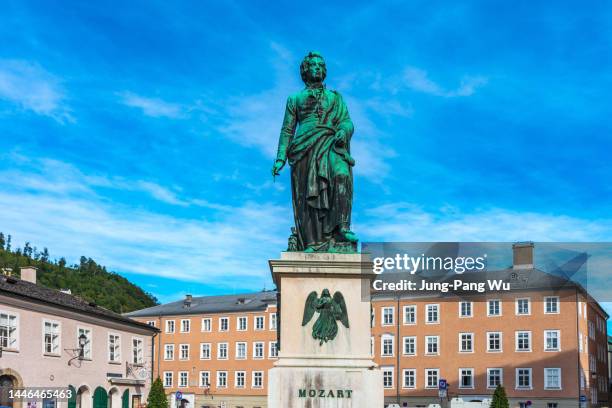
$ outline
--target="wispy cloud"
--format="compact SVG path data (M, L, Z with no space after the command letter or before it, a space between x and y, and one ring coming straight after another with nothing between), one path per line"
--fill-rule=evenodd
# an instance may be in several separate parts
M149 97L142 96L129 91L124 91L117 94L121 97L121 102L127 106L140 109L144 115L152 117L164 117L174 119L183 117L185 113L183 108L181 105L165 101L159 98Z
M411 203L402 202L382 205L366 211L368 221L360 223L360 228L367 232L368 239L390 241L452 241L488 241L501 242L530 240L535 241L573 241L580 242L612 240L612 219L584 219L577 217L534 212L522 212L500 208L479 209L467 212L449 206L436 210L426 210Z
M130 205L110 200L98 186L130 186L126 184L116 183L112 177L89 176L61 162L49 161L26 179L27 183L6 183L6 177L2 177L0 197L0 223L4 232L13 233L14 243L35 240L37 245L50 247L53 253L65 256L71 261L76 261L80 255L91 256L113 270L198 282L204 277L221 285L235 285L235 280L228 282L223 278L229 275L242 281L242 286L253 285L253 289L259 289L262 282L269 280L265 259L275 255L286 243L287 230L278 221L278 214L288 213L288 209L269 203L244 202L233 206L204 202L196 203L209 208L205 215L194 218L144 210L137 203ZM191 203L197 201L180 198L152 183L132 183L162 200L175 204ZM35 179L46 176L46 188ZM27 176L27 170L19 174L14 172L9 176ZM45 172L51 169L61 170L52 175Z
M461 78L459 86L454 89L446 89L436 82L429 78L427 71L414 67L407 67L404 72L403 78L407 87L415 91L437 96L446 97L461 97L473 95L477 88L484 86L487 82L487 78L480 76L465 76Z
M0 59L0 98L5 100L17 106L23 110L31 111L37 114L50 117L60 123L75 122L66 104L66 96L59 79L34 62L21 60Z

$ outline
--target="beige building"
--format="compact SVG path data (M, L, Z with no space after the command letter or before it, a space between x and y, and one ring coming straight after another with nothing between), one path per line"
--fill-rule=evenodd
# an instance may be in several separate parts
M122 316L66 293L41 286L36 284L36 268L22 268L21 279L8 276L0 276L0 387L0 405L9 407L54 408L136 408L145 403L151 379L153 337L157 334L157 329ZM70 394L34 401L20 401L10 399L10 390L33 387L68 390Z
M155 375L161 378L168 393L172 407L176 407L175 392L182 391L183 405L189 408L210 408L225 407L262 408L266 406L267 396L267 372L277 358L277 337L276 292L266 291L242 295L199 297L193 298L189 295L183 300L127 314L132 318L159 328L162 333L156 338Z
M439 403L438 381L445 378L449 384L448 397L461 397L466 401L490 398L496 385L503 383L513 408L549 408L578 407L580 397L584 396L589 407L609 407L606 322L609 316L581 287L533 268L533 245L516 245L513 268L487 272L488 277L501 279L512 284L512 291L498 296L458 296L451 294L421 296L374 293L372 298L373 322L371 343L374 360L382 368L385 402L411 407ZM178 390L183 390L191 407L262 408L266 406L267 370L273 366L276 354L276 297L274 291L251 294L192 298L131 313L135 319L157 325L163 332L156 340L157 362L154 372L164 380L169 396ZM282 311L301 314L302 310Z

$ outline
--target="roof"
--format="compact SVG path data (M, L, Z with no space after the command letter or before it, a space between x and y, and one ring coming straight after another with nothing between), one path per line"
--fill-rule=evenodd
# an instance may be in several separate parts
M464 282L481 282L484 276L488 279L510 282L512 290L555 290L573 288L586 292L582 287L568 278L562 277L533 268L529 269L517 269L509 268L501 270L433 276L425 274L416 275L393 273L383 273L376 278L388 282L396 282L403 278L417 282L425 278L429 281L438 282L451 282L455 279L460 279ZM276 303L276 290L232 295L193 297L190 306L186 305L185 299L132 312L125 315L131 317L176 316L194 314L205 314L209 313L263 311L270 304ZM447 297L469 295L465 292L449 290L448 294L437 291L423 292L387 292L379 291L372 293L372 299L398 296L414 298L423 297Z
M198 314L229 312L239 312L264 311L271 304L276 304L277 300L277 291L262 291L260 292L231 295L192 297L190 305L185 299L140 310L126 314L126 316L133 317L168 316L175 315Z
M146 329L153 332L159 331L157 329L148 325L134 320L104 308L73 295L13 277L7 276L0 276L0 294L14 297L23 298L31 302L35 302L42 303L77 312L82 314L86 314L100 318Z

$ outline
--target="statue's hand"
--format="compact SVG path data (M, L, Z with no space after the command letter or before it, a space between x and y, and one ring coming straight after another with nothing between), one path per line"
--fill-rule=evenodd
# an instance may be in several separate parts
M277 176L279 175L281 170L284 166L284 161L280 160L276 160L273 166L272 170L272 174L273 176Z

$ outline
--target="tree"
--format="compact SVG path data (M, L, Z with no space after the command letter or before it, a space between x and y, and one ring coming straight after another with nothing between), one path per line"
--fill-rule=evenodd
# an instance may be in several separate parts
M157 377L152 384L148 397L147 402L147 408L168 408L168 401L164 389L161 378Z
M5 237L3 233L1 231L0 234L0 249L4 250L5 244Z
M509 404L504 387L500 384L496 387L493 397L492 401L490 405L490 408L509 408Z

